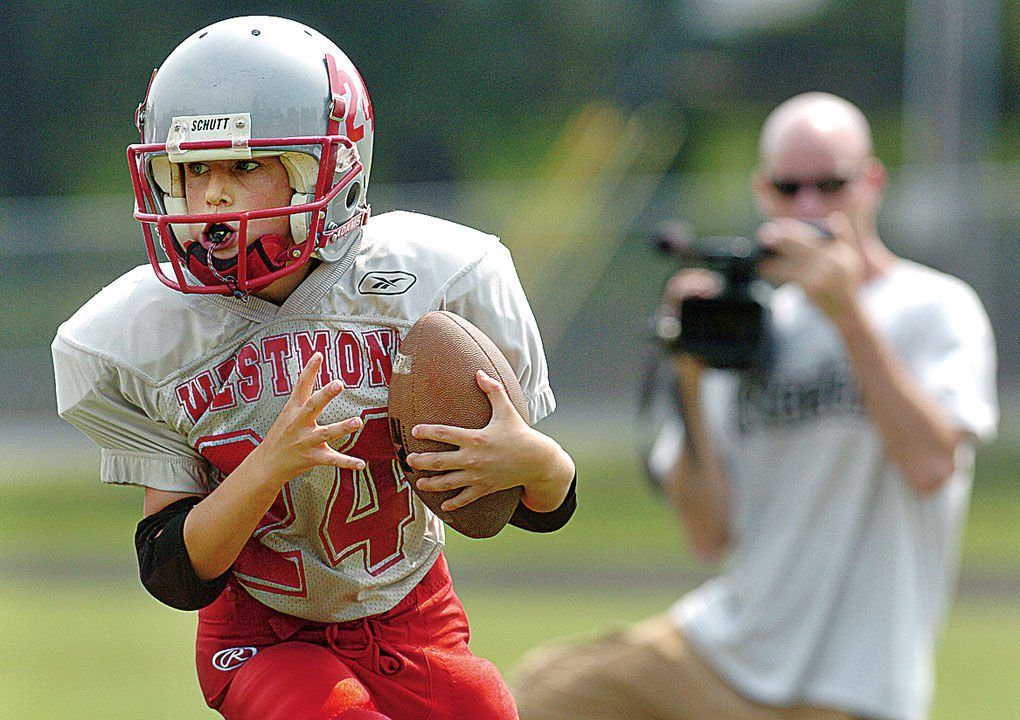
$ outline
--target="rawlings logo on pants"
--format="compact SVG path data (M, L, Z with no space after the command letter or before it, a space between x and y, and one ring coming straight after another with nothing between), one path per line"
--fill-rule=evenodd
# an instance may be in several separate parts
M212 660L213 667L221 671L228 672L234 670L257 654L258 648L251 646L227 648L214 654Z

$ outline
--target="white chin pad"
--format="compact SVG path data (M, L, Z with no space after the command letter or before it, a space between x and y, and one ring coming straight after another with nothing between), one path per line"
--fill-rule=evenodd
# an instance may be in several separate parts
M153 156L150 161L150 168L152 177L164 195L168 194L172 192L172 169L169 161L166 156Z
M285 152L279 155L279 159L287 171L290 184L296 193L314 194L315 187L319 168L317 159L304 153L294 152Z
M288 174L290 184L294 192L291 201L291 206L310 202L314 197L315 187L319 169L317 159L304 153L296 152L283 152L279 157ZM310 218L310 213L298 213L290 216L290 223L291 235L294 242L299 244L304 242L308 233Z
M300 244L304 242L308 233L310 213L297 213L290 215L290 224L291 236L295 244ZM291 202L291 206L307 203L313 199L313 195L299 193L295 193L292 197Z

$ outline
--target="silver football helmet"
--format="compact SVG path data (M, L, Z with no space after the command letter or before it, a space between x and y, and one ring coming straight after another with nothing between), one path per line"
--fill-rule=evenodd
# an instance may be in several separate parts
M217 293L240 296L262 288L302 266L312 255L327 261L340 259L359 236L370 211L366 199L372 153L374 119L370 98L356 67L332 41L300 23L277 17L237 17L209 25L182 42L153 74L145 97L135 115L143 143L127 148L136 201L135 217L141 222L149 258L161 281L182 292ZM207 222L208 216L189 214L184 192L184 166L190 162L252 158L276 155L286 168L293 194L290 206L216 215L221 222L235 224L239 253L228 261L214 258L207 245L193 241L189 226ZM251 219L290 216L290 237L248 238L246 230ZM172 279L160 267L156 240L174 269Z

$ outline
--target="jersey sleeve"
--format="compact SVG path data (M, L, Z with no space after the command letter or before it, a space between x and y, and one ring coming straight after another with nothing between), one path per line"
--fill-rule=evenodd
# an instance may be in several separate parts
M531 424L536 423L555 409L555 399L549 384L546 359L538 326L518 276L508 249L495 241L489 250L478 261L467 268L447 285L440 299L446 309L464 317L484 332L501 350L516 372L527 401Z
M994 438L998 419L998 407L996 391L996 356L994 339L989 320L976 294L962 283L946 292L940 293L925 310L918 322L914 346L907 354L907 363L924 388L934 395L942 408L959 427L982 441Z
M159 490L205 494L211 491L215 471L182 437L158 417L156 394L146 382L129 371L102 357L82 349L58 335L52 345L58 414L95 442L101 449L101 480L106 483L144 486Z

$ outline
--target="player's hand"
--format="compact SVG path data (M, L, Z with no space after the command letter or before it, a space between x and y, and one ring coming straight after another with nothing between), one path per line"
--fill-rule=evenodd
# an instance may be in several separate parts
M417 438L439 441L457 446L457 450L408 454L407 461L413 468L444 473L420 479L416 485L423 490L436 491L464 488L460 493L444 502L441 507L447 511L457 509L485 495L507 488L524 485L525 490L523 500L528 507L539 512L549 512L556 509L564 500L574 474L573 462L567 453L552 439L529 426L518 413L502 384L479 370L475 379L492 404L492 418L483 429L468 429L451 426L422 424L412 427L412 435Z
M317 420L326 407L343 389L342 382L335 380L318 390L314 390L315 379L323 363L323 354L315 352L301 371L291 395L264 439L253 452L271 473L282 484L317 466L326 465L353 470L365 468L364 461L335 451L329 444L358 430L362 424L361 418L352 418L326 425L319 425Z
M810 300L831 319L836 319L856 300L863 275L863 257L848 219L841 213L833 213L825 221L833 237L827 238L814 225L788 218L777 219L765 223L759 228L758 237L763 247L773 251L774 255L760 262L758 268L762 276L777 285L790 282L800 285Z

